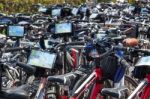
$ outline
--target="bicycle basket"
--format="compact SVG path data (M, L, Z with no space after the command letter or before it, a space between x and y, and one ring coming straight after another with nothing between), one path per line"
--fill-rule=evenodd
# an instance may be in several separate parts
M136 64L135 63L135 67L133 71L133 76L136 78L141 79L145 78L146 74L150 74L150 63L149 59L150 61L150 56L145 56L141 58L140 58Z
M146 69L147 71L146 67L135 67L132 73L134 74L132 75L136 78L141 79L145 78L146 74Z
M103 77L107 79L113 80L118 66L117 62L117 58L114 56L109 56L103 59L101 59L100 64L101 67L103 71Z

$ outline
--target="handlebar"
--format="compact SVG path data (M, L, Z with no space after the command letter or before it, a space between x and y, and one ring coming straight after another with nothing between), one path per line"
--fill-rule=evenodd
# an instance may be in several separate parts
M123 58L117 55L115 55L118 59L120 63L123 67L130 67L130 64ZM112 49L101 55L100 58L106 57L113 52L114 48L112 48ZM116 47L116 49L117 49L117 48ZM119 47L119 49L120 49L120 48ZM123 48L123 50L124 50L124 49Z
M120 63L123 67L130 67L130 64L123 58L117 55L115 55L118 59ZM110 55L110 53L111 55L114 50L113 48L108 51L100 55L98 58L104 58Z
M115 55L118 59L120 63L123 67L130 67L130 64L123 58L117 55Z
M70 21L81 22L95 22L100 23L100 21L98 20L80 20L76 19L78 20L72 20Z
M5 53L9 52L12 52L24 50L27 48L15 47L17 48L9 48L0 50L3 52L7 52Z
M146 49L140 49L127 47L123 47L113 46L110 50L106 52L101 55L100 54L100 58L104 58L111 54L114 50L118 50L127 51L134 52L134 51L143 53L148 54L150 54L150 50ZM117 55L115 55L119 60L120 64L124 67L130 67L130 64L123 58Z
M116 50L120 50L124 51L135 52L133 51L138 52L139 52L147 54L150 54L150 50L148 49L141 49L128 47L123 47L113 46L113 49Z
M27 47L17 47L13 48L1 49L1 51L5 53L9 52L13 52L25 50L38 49L40 48L32 47L33 48Z
M86 43L83 41L79 41L75 42L70 42L58 44L54 49L56 49L62 46L71 45L84 45Z
M85 28L83 29L75 30L75 32L77 32L88 31L89 29L90 28Z
M112 54L113 50L114 49L111 49L106 52L100 55L99 58L104 58L111 54Z

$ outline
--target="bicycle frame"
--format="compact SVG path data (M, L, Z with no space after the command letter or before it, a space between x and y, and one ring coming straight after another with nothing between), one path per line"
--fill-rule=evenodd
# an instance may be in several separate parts
M73 62L73 69L75 70L77 68L78 64L79 59L78 61L79 55L79 51L75 49L72 48L71 50L72 58L75 59L71 62Z
M149 86L150 82L150 74L147 74L146 77L146 79L142 81L139 85L134 91L128 98L129 99L133 99L138 92L140 92L139 97L141 99L149 99L150 97L150 84Z
M46 84L47 79L45 78L41 78L40 82L39 87L36 94L34 99L47 99L46 95L45 97L45 92L44 88Z
M75 92L73 96L70 97L70 99L79 99L79 98L91 84L94 83L94 87L92 89L91 96L90 94L90 99L96 99L96 97L98 94L102 89L102 87L103 83L99 81L102 79L102 72L101 68L96 68L89 76L78 88Z
M141 99L149 99L150 97L150 85L149 87L150 81L150 75L149 73L146 77L147 83L145 86L141 96Z
M84 47L80 46L80 49L78 45L78 47L72 48L71 49L71 56L73 60L72 61L72 67L75 71L76 67L77 69L80 64L81 66L81 58L82 54L81 56L82 51L81 50L85 47L83 46Z

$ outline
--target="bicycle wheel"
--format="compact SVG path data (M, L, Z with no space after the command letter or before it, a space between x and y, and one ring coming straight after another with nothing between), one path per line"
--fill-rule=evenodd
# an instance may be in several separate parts
M128 99L127 98L135 89L138 85L138 84L135 80L130 77L126 75L125 76L125 85L128 89L128 90L125 94L125 95L124 99ZM136 96L135 99L137 99Z
M135 89L138 85L138 84L135 80L130 77L126 75L125 76L125 85L128 89L128 91L124 91L126 92L122 93L123 95L124 96L120 98L122 99L127 99L127 98ZM110 81L108 81L108 80L104 82L104 88L113 88L113 87ZM116 99L110 96L103 95L103 99ZM101 95L100 93L99 96L98 95L96 99L101 99ZM134 98L137 99L137 97ZM90 94L90 93L89 92L89 94ZM88 97L89 97L89 96L88 95ZM88 99L88 98L87 97L87 99Z

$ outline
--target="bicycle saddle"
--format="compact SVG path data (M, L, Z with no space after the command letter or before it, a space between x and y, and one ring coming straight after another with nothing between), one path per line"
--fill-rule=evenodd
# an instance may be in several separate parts
M120 99L121 98L123 94L121 93L124 92L126 89L127 91L127 88L123 86L122 87L116 88L103 88L101 92L103 95L106 95L114 97L118 99L119 98Z
M22 86L15 88L13 88L6 90L3 91L4 95L4 99L30 99L29 93L27 93L27 90L29 86L27 85L22 85Z
M47 80L48 78L48 81L52 82L56 82L61 84L64 85L70 85L72 81L74 81L77 77L77 75L75 73L71 72L72 73L68 73L63 75L52 76L48 76Z

